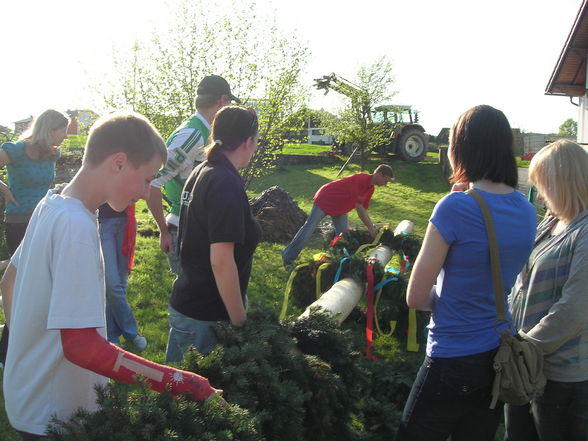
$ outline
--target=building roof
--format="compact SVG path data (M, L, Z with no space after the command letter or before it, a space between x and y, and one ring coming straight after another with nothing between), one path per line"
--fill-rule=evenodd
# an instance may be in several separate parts
M14 122L14 124L28 123L29 122L33 120L33 116L31 115L30 117L20 120Z
M584 96L586 93L586 56L588 53L588 0L583 0L582 4L559 58L548 84L545 93L549 95L576 96Z

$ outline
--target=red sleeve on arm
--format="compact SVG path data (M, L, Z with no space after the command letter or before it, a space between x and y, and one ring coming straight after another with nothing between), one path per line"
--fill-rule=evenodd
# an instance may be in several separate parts
M207 379L194 373L180 370L149 361L126 351L108 342L93 328L84 329L61 329L61 340L64 354L67 360L81 367L92 371L106 377L125 383L135 384L134 376L143 375L153 391L162 392L169 384L173 395L188 393L193 401L202 401L219 391L211 387Z

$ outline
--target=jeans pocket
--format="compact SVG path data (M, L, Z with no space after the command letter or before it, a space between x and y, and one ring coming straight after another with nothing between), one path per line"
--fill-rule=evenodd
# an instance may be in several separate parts
M440 380L444 385L450 389L456 394L460 396L466 396L490 389L493 381L493 373L492 366L467 363L467 361L461 359L466 359L469 357L459 357L460 360L455 360L445 365L440 376Z
M173 316L170 316L170 327L176 332L182 336L190 336L195 334L193 327L190 324L183 320Z

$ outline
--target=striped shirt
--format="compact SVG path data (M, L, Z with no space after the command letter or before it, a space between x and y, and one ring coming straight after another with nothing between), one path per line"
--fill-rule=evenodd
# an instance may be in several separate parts
M165 193L171 204L170 213L167 220L172 224L177 226L180 209L181 194L185 182L197 164L205 160L204 147L208 141L210 126L208 122L200 113L196 113L176 129L167 140L168 159L164 167L150 184L154 187L159 188L164 187Z
M550 236L553 227L559 219L549 216L538 227L534 249L527 264L519 275L509 298L514 324L527 333L543 350L545 355L544 372L549 380L563 382L578 382L588 380L588 209L575 218L562 233Z

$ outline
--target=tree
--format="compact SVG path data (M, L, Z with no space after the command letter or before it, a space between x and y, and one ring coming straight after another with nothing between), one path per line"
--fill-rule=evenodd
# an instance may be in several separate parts
M560 136L564 136L576 138L577 134L577 122L571 118L569 118L563 122L559 127L559 131L558 135Z
M328 132L341 144L347 144L358 148L362 158L366 157L371 150L387 141L390 131L384 124L379 124L372 121L372 111L374 107L392 98L396 94L390 89L393 82L392 63L383 55L370 64L361 66L356 75L355 83L358 89L357 96L352 96L337 118L328 118L322 121Z
M277 27L274 15L262 15L253 1L222 0L215 3L195 0L174 0L170 5L172 18L167 31L155 33L146 41L137 41L129 51L119 49L115 52L114 63L117 75L108 88L104 100L108 108L130 108L148 117L166 138L179 123L195 112L194 101L198 84L205 75L217 74L226 78L245 105L250 105L256 109L260 122L260 146L243 174L246 182L271 167L277 152L283 147L283 135L288 129L288 117L302 105L305 96L299 79L309 51L296 40L292 34L286 34Z
M307 128L323 128L323 122L328 120L330 118L334 118L334 115L322 109L318 110L313 109L303 106L297 111L289 116L287 123L291 130L285 140L287 142L307 142Z

